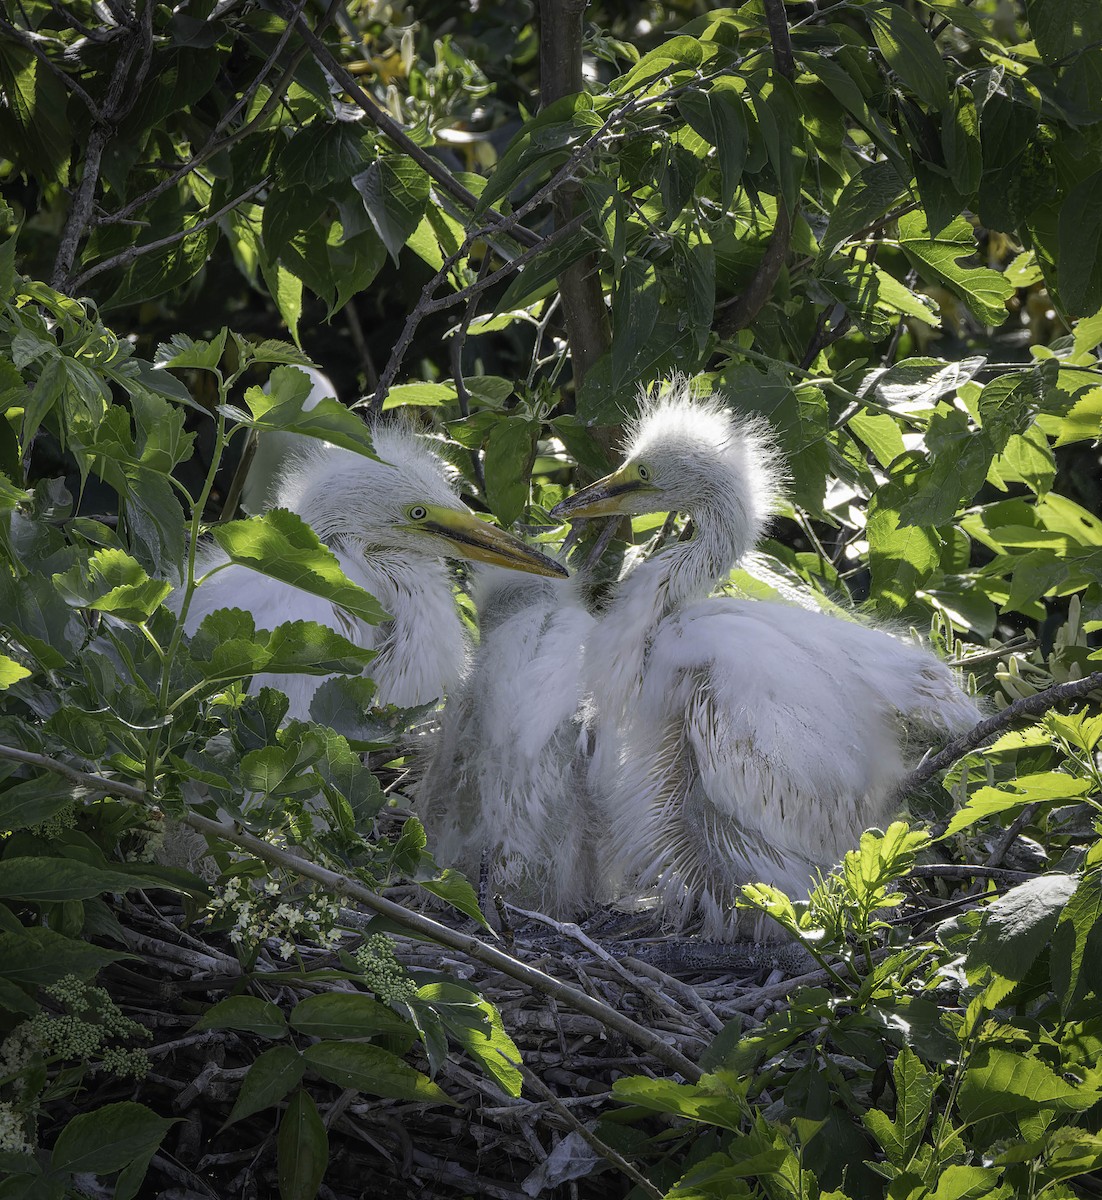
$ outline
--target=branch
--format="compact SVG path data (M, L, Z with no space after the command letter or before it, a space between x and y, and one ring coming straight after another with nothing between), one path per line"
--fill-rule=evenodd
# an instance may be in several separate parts
M558 278L568 342L570 346L576 390L596 360L609 349L611 339L609 320L595 254L590 253L565 268ZM539 0L540 94L541 105L545 107L559 98L583 91L582 63L584 0ZM555 225L567 224L577 213L581 191L575 181L569 179L554 194Z
M393 145L411 158L448 194L472 211L478 207L478 198L455 179L443 164L411 139L397 122L387 113L361 88L328 48L305 23L299 15L293 20L300 36L320 63L375 126L390 140ZM540 235L524 227L513 224L511 231L517 241L531 246L539 243ZM496 224L505 219L490 209L487 214L488 219ZM289 5L277 1L276 8L285 10Z
M225 840L267 863L278 865L302 877L315 880L329 890L348 897L417 935L461 952L566 1005L599 1021L605 1027L617 1032L689 1081L697 1081L703 1073L693 1062L651 1030L630 1019L603 1002L528 965L470 935L466 935L382 897L357 880L318 865L239 827L234 822L214 820L188 811L179 819L198 832ZM112 795L146 805L160 801L141 787L81 771L61 761L0 744L0 757L49 770L97 794Z
M954 740L938 753L924 760L901 782L896 792L896 799L903 800L935 775L978 747L1020 717L1041 715L1059 704L1085 697L1094 691L1102 689L1102 670L1080 679L1057 685L1013 702L1000 712L983 720L962 736Z
M125 265L149 253L175 244L213 224L268 185L269 178L265 177L215 212L188 228L148 243L132 246L116 255L95 264L75 279L72 284L73 289L81 287L94 277L114 267Z
M124 92L129 72L141 40L138 32L132 32L129 44L118 56L102 109L95 113L87 145L81 181L75 193L60 241L50 285L59 291L70 292L69 282L78 247L91 218L103 154L113 130L112 122L122 109Z

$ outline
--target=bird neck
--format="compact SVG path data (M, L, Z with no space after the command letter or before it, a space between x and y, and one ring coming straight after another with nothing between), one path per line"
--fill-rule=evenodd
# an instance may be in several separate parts
M373 646L379 653L368 669L377 684L377 703L411 707L432 702L453 688L462 675L468 652L468 640L456 606L449 570L442 561L409 556L375 548L366 556L362 548L343 547L339 555L344 572L374 595L393 619L380 629Z
M638 694L654 634L662 620L685 605L708 596L719 582L724 581L737 560L754 545L745 533L746 523L740 514L719 512L703 506L694 513L695 531L691 540L675 544L634 568L620 583L614 599L603 620L600 637L591 640L597 645L592 684L598 708L604 707L609 714L625 712Z

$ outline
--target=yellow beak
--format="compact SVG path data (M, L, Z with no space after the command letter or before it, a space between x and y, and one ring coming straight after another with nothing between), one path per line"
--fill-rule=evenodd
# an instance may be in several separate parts
M638 502L641 496L658 490L633 473L628 473L629 468L626 464L617 471L584 488L562 501L551 510L551 516L561 520L632 514L650 510L645 507L640 508Z
M518 538L479 519L473 513L434 506L428 510L427 517L414 528L447 540L451 557L488 563L528 573L565 579L569 574L566 568L543 554L531 548Z

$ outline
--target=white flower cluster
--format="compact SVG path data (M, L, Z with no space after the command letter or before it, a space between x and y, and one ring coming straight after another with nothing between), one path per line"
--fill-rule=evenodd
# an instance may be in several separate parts
M8 1102L0 1101L0 1152L6 1152L28 1154L33 1153L34 1147L26 1138L26 1118Z
M355 953L355 958L364 976L366 983L379 999L387 1002L410 1001L417 997L417 987L397 958L391 941L384 933L370 935Z
M207 906L211 919L232 921L228 936L235 945L255 945L270 940L275 942L278 955L286 961L294 955L298 944L309 941L326 950L335 950L340 944L342 930L337 927L340 910L339 903L322 891L314 889L294 896L275 878L269 877L262 881L235 875L228 879L221 893L214 896Z

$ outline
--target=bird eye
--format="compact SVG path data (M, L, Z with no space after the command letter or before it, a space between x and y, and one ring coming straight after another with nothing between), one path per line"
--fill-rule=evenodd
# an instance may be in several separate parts
M645 466L640 464L637 468L638 475L641 480L645 481L649 480L650 476L649 469Z
M421 521L425 519L427 515L427 510L424 506L416 505L407 510L408 518L414 521Z

